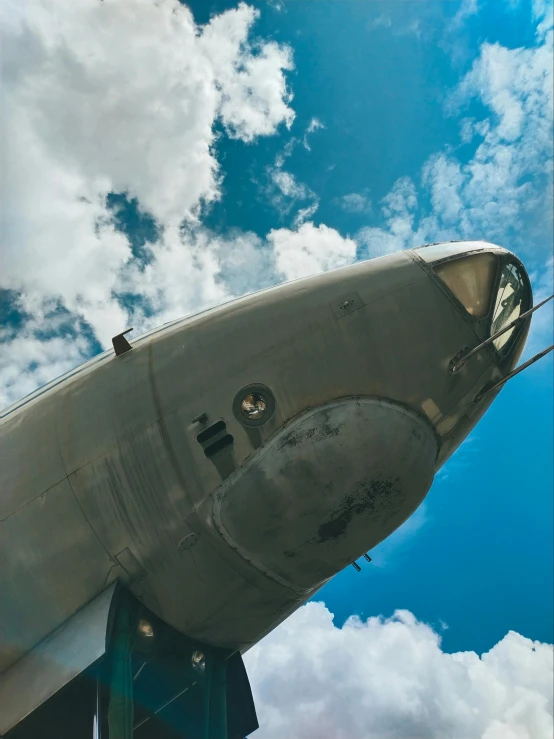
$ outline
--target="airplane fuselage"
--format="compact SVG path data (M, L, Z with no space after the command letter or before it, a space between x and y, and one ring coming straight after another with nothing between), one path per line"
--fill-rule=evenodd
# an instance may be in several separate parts
M483 339L486 320L473 321L417 251L399 253L266 290L162 327L131 343L134 348L118 357L108 351L4 413L0 428L3 460L0 502L0 672L4 671L117 579L127 584L138 599L177 630L209 644L243 650L274 628L337 572L375 546L405 521L424 499L436 471L464 439L493 400L493 392L476 404L478 391L513 367L525 338L523 329L511 354L500 360L491 347L474 355L458 374L450 372L451 360ZM261 394L268 405L260 422L243 415L241 401L248 393ZM473 251L489 249L499 261L512 257L505 250L478 243Z

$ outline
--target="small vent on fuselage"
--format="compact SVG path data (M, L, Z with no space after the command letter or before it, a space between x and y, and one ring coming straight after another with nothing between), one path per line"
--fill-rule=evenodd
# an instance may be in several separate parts
M231 434L226 434L211 444L211 445L204 448L204 452L207 457L210 457L233 443L233 438Z
M207 428L197 435L197 440L203 448L205 456L209 458L230 446L234 441L233 436L226 432L226 425L224 421L219 420Z
M226 426L225 421L219 420L198 434L197 439L200 444L203 445L211 439L222 431L226 431Z

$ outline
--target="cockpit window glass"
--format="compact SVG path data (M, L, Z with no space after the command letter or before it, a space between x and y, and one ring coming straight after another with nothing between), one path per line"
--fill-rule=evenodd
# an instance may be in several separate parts
M487 315L490 308L498 262L496 255L489 252L482 252L439 264L434 269L436 274L462 304L469 314L477 318L481 318Z
M498 292L496 296L491 331L492 336L514 320L527 308L528 292L526 285L514 263L505 266L501 274ZM494 340L493 343L497 350L502 351L510 339L517 327L513 327Z

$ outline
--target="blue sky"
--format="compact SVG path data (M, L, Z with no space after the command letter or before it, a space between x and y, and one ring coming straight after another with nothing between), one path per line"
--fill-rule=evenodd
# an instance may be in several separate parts
M250 3L194 1L175 14L176 1L100 4L61 2L53 9L31 0L25 9L17 3L5 3L3 178L1 308L3 355L0 371L2 405L10 403L109 345L109 337L130 325L143 329L260 287L399 249L447 239L486 239L500 244L520 255L532 277L536 298L552 293L552 4L546 0L469 0L433 1L277 0ZM403 528L372 552L374 562L341 573L319 593L340 628L350 615L387 617L404 608L441 635L443 652L487 652L511 630L532 640L553 641L553 368L551 355L509 383L467 441L439 473L424 505ZM526 356L552 343L552 309L534 320Z

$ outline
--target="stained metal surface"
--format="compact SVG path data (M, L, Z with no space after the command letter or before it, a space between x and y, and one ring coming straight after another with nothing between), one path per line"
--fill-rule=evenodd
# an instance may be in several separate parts
M60 451L55 441L57 398L50 396L33 406L31 412L17 414L11 422L0 426L0 463L1 475L0 498L0 522L48 490L65 479L66 475Z
M0 676L0 735L4 734L103 655L106 647L106 633L109 611L116 585L112 585L76 614L9 669Z
M74 496L68 481L64 480L0 523L0 670L4 670L21 657L38 642L100 593L108 583L108 577L113 564L85 517Z
M438 443L431 424L403 407L377 399L355 398L332 403L306 412L289 424L249 460L239 473L225 483L215 495L214 517L217 527L227 542L259 570L294 589L315 587L386 538L416 509L425 496L433 480Z

